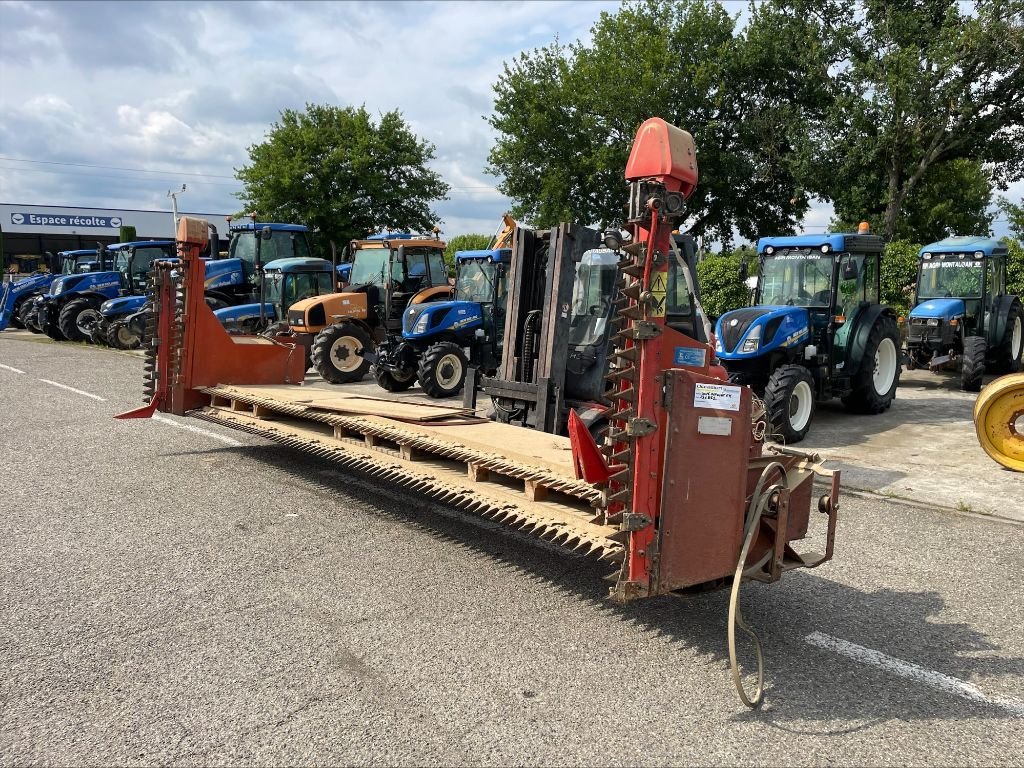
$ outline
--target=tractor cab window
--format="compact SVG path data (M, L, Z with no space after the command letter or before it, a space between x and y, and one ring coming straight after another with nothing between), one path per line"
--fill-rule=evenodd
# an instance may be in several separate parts
M388 262L390 253L387 249L379 248L357 249L351 271L349 281L351 285L363 285L367 284L382 285L388 280Z
M503 293L502 286L495 285L495 280L498 279L498 265L484 260L467 260L460 263L456 285L456 293L458 300L482 303L491 303Z
M839 259L839 270L837 288L836 313L852 320L862 305L867 299L867 264L869 260L864 254L854 253L842 253Z
M278 230L272 230L270 240L262 240L259 231L243 230L235 233L230 242L228 257L241 259L254 266L256 259L257 238L259 241L260 261L265 264L280 258L309 258L311 254L304 233Z
M599 343L605 338L606 330L612 311L612 300L618 274L618 255L610 249L592 249L584 253L576 267L570 322L570 346L587 346Z
M320 295L321 292L331 293L330 287L325 291L321 291L322 282L320 273L291 273L285 275L283 296L284 304L289 307L297 302L310 297ZM328 287L331 281L330 275L324 275L327 279Z
M276 305L282 299L284 276L279 270L264 272L264 302Z
M785 305L827 309L831 302L831 288L834 259L831 254L825 254L817 249L794 249L781 250L763 256L761 265L760 288L760 303L768 305Z
M135 249L134 256L130 262L130 278L134 284L144 284L151 269L154 261L166 257L165 251L160 248L151 248L144 247ZM117 259L121 259L120 253ZM124 271L119 268L119 271Z
M431 286L438 286L447 284L448 280L448 269L444 261L443 251L433 250L428 252L428 260Z
M986 298L1001 295L1005 293L1003 272L1003 260L996 258L990 258L986 260Z
M967 254L924 254L920 263L921 273L918 290L918 299L953 297L958 298L981 298L984 261Z
M432 248L406 248L404 265L396 259L392 262L392 279L399 292L413 293L428 287L443 286L447 284L447 270L444 264L442 251Z
M62 274L73 274L86 273L92 271L97 262L97 256L90 254L66 257L65 258L62 265Z
M681 271L686 266L680 266L675 258L670 258L667 279L666 304L666 316L687 316L693 314L692 298L689 292L685 277Z

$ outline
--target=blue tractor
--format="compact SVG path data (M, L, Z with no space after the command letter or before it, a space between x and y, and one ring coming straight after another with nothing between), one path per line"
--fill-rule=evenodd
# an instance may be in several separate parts
M914 306L907 321L907 350L908 368L927 368L933 370L959 366L961 390L980 392L984 372L1011 373L1021 370L1023 313L1020 298L1006 293L1006 276L1008 252L1006 245L993 239L969 236L948 238L923 247L920 252Z
M851 412L877 414L890 408L900 379L900 341L896 313L880 302L880 264L884 244L881 238L863 232L858 234L827 234L760 238L758 245L759 271L754 306L730 311L719 317L716 328L716 350L732 381L750 386L763 400L776 438L791 444L803 439L809 428L817 401L839 397Z
M272 336L291 335L287 321L288 311L293 304L306 298L336 293L337 272L331 262L317 258L284 258L268 262L263 266L260 295L262 301L219 309L213 313L228 331L246 334L262 334ZM307 370L311 362L310 337L296 336L295 341L305 347Z
M35 332L43 332L33 323L37 306L35 302L37 297L48 292L52 284L60 274L77 274L91 271L96 264L96 250L76 250L57 253L61 264L61 273L37 272L15 282L7 283L0 293L0 331L5 330L9 325L18 328L27 328Z
M452 300L411 305L403 314L401 337L389 337L379 346L375 364L375 376L379 385L388 391L403 391L418 382L427 395L437 398L452 396L461 390L470 364L489 375L496 370L501 360L501 343L505 321L506 267L512 251L507 248L456 252L457 277Z
M155 241L137 241L118 243L108 246L107 251L112 257L114 270L119 274L121 286L117 296L101 303L95 315L86 315L81 318L80 329L88 332L88 338L95 343L108 345L123 349L131 349L139 346L139 336L134 330L130 319L142 310L146 302L146 290L149 273L155 260L177 259L175 242L168 240Z

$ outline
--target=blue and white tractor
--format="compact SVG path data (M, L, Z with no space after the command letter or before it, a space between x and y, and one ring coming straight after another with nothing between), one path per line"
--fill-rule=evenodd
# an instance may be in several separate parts
M719 317L716 328L716 353L734 382L748 385L763 399L776 439L792 444L805 438L818 401L839 397L851 412L877 414L889 408L895 396L900 374L900 341L896 313L880 302L880 269L883 247L882 238L863 233L809 235L761 238L758 243L758 277L754 306L730 311Z
M88 339L97 344L105 344L122 349L133 349L140 345L140 337L132 320L145 306L147 285L153 262L157 260L172 260L177 258L175 242L171 240L154 241L133 241L113 244L107 247L107 252L112 258L114 270L119 274L120 288L117 295L100 304L95 315L83 315L80 329L88 332Z
M959 367L961 390L972 392L980 391L984 374L988 372L1000 374L1018 372L1021 368L1024 314L1020 298L1006 292L1008 247L992 238L969 237L952 237L924 246L919 253L919 265L914 305L907 320L907 352L908 368L926 368L934 371Z
M390 336L379 344L374 366L376 381L389 392L406 390L418 381L425 394L436 398L449 397L461 391L469 364L489 374L495 371L501 359L501 345L505 316L506 284L506 266L512 250L506 248L460 251L455 256L457 275L452 300L414 304L403 312L401 336Z
M96 250L59 251L58 256L61 266L61 273L40 271L14 282L7 283L0 292L0 332L10 326L17 328L26 328L38 333L43 332L34 322L37 306L36 299L49 291L52 284L61 274L78 274L91 271L96 265Z

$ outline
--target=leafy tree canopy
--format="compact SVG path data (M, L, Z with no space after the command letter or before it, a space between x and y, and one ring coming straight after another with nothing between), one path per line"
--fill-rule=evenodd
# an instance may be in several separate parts
M449 269L454 269L455 254L457 251L470 250L479 250L487 248L492 236L484 234L471 233L456 236L447 241L444 257Z
M607 225L622 223L624 196L623 171L636 130L645 119L657 115L695 135L700 165L705 169L689 207L688 231L728 244L735 229L749 240L764 232L788 233L807 210L810 198L803 185L811 144L810 126L820 122L829 105L828 67L833 55L819 33L820 23L810 15L789 13L767 3L752 7L749 25L737 33L735 18L712 0L682 0L673 4L651 0L626 4L616 13L603 13L592 28L590 42L564 46L557 41L508 62L495 87L494 114L488 119L499 135L490 155L490 171L502 178L499 188L517 202L512 214L541 228L568 220Z
M235 171L244 188L238 195L247 211L255 211L260 219L302 223L320 231L324 242L332 239L340 249L352 239L383 230L429 231L438 218L429 204L446 198L449 187L427 164L434 156L434 145L416 137L397 110L382 114L376 123L365 108L307 104L304 111L284 110L264 141L248 148L250 163Z
M938 229L988 230L986 219L978 216L987 181L1001 189L1024 174L1024 0L980 0L969 7L954 0L864 0L831 17L828 33L831 37L849 41L847 55L831 72L836 105L824 127L817 171L808 183L820 195L833 201L839 221L876 220L877 231L888 239L902 236L929 241ZM967 195L961 202L961 183Z

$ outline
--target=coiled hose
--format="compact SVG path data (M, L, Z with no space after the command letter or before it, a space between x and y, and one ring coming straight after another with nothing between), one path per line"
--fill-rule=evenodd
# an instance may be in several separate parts
M780 462L772 462L764 468L752 495L746 516L744 539L733 580L729 604L728 633L728 645L733 682L743 703L752 709L759 706L763 697L764 663L760 640L744 621L739 603L740 586L745 576L756 572L772 557L771 549L755 564L745 568L745 562L762 517L774 495L787 487L787 477L785 467ZM757 685L753 696L749 698L742 682L736 652L736 625L753 639L757 662ZM780 481L766 487L767 480L776 469L781 475Z

